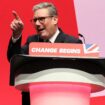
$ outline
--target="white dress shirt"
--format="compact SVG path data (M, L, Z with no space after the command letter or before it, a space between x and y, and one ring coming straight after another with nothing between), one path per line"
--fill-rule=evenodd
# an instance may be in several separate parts
M51 43L54 43L57 37L60 32L58 28L57 31L55 33L49 40Z

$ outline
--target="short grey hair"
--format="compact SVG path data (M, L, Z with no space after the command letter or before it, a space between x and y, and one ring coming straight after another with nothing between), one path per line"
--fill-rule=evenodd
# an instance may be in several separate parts
M48 8L49 10L49 15L53 16L57 16L58 14L56 7L55 8L54 4L47 2L42 2L38 4L34 6L33 5L33 10L34 12L39 9Z

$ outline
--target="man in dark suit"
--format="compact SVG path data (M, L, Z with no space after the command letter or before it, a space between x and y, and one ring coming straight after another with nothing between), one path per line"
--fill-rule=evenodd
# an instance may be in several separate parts
M13 14L15 18L12 22L11 24L11 28L13 32L12 36L10 40L7 53L8 59L10 62L10 58L11 59L13 55L22 53L23 54L28 54L28 51L29 43L34 42L46 42L50 41L52 43L82 43L81 40L78 39L66 34L59 28L58 27L58 15L57 11L55 7L52 3L44 2L39 4L38 4L33 7L33 13L34 11L33 19L31 21L35 28L37 32L37 35L33 35L28 38L25 45L21 47L22 32L23 30L24 25L21 19L18 14L14 11L13 10ZM30 105L29 100L29 93L23 92L22 93L22 103L23 101L22 105Z

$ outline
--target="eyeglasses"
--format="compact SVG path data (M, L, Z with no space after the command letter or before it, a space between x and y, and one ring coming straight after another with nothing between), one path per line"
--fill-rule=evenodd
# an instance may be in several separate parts
M40 17L32 19L31 18L31 22L36 23L37 19L40 23L44 23L46 18L50 18L54 16L47 16L45 17Z

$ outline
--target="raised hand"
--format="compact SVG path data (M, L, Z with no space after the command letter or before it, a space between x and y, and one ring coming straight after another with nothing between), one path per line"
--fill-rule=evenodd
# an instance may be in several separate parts
M24 24L19 16L16 11L12 11L13 17L14 15L14 19L11 23L10 26L13 32L13 36L14 38L18 38L21 34L24 27Z

